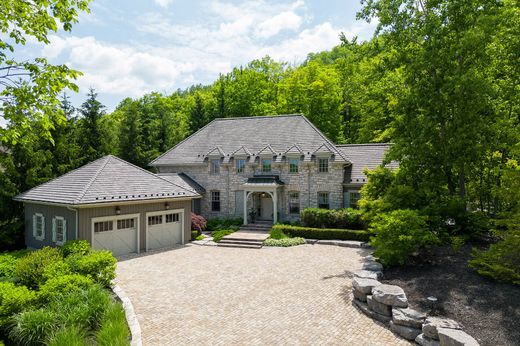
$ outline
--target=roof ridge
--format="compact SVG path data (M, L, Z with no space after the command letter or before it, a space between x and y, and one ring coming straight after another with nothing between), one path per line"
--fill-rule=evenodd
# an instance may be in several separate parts
M336 144L337 147L341 147L358 146L387 146L395 144L390 142L386 142L384 143L356 143L340 144Z
M233 120L254 119L260 119L271 118L292 117L304 117L304 115L300 113L295 113L293 114L276 114L268 115L258 116L228 117L224 117L216 118L212 121L229 121Z
M105 159L105 161L101 166L96 172L80 193L78 197L74 199L74 204L78 204L85 195L88 189L97 178L100 173L108 163L109 159L113 157L113 155L107 155L95 161L93 162L95 162L102 159ZM87 166L85 165L86 166L81 166L83 167Z
M337 149L335 144L322 133L307 117L303 116L302 117L324 140L327 143L332 146L332 147L336 153L344 159L349 162L351 162L350 158L346 157L341 151Z
M191 191L190 191L185 188L166 179L162 177L161 177L157 174L151 172L143 168L133 164L120 158L116 156L110 155L111 156L116 159L131 166L140 170L154 177L158 178L167 182L172 185L176 186L182 189L191 193Z

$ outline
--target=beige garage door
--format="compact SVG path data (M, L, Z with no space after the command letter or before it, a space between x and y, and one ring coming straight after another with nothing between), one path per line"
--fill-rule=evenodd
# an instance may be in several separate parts
M167 211L147 213L146 215L147 221L147 249L149 250L170 247L176 244L183 244L183 226L182 222L183 218L183 211L176 210L174 211Z
M114 256L118 256L137 252L138 236L139 218L138 213L134 215L129 215L113 217L94 218L92 221L93 245L94 250L95 249L111 250Z

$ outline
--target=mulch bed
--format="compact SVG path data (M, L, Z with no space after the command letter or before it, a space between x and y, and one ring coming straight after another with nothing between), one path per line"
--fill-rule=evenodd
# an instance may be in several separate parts
M471 247L480 245L464 245L459 252L455 252L449 247L438 248L422 258L421 262L412 266L388 268L384 272L384 278L381 282L400 286L405 290L411 306L417 308L427 309L426 297L433 296L438 298L438 305L431 314L451 318L462 324L464 330L475 338L482 345L520 345L520 286L496 282L481 276L472 269L468 267L467 263L471 258Z

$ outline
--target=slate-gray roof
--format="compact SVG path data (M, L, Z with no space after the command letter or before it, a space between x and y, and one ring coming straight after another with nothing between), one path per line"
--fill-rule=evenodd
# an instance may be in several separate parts
M355 184L366 184L367 178L363 172L365 168L371 169L371 170L376 168L382 164L386 153L392 144L384 143L372 143L370 144L355 144L337 145L335 146L347 156L352 164L351 168L350 181L346 181L346 183ZM385 166L394 169L399 167L398 163L393 161Z
M184 173L158 173L158 176L167 180L186 189L199 194L202 194L206 192L205 188L198 183L193 179Z
M15 200L25 202L41 202L71 205L77 205L132 201L138 201L158 199L195 197L199 196L196 192L161 177L129 163L112 155L108 155L21 194L15 197Z
M349 163L348 158L339 151L330 140L325 137L311 122L302 115L279 115L277 116L266 116L216 119L150 163L151 166L200 164L205 162L208 154L217 148L223 152L223 158L230 157L243 146L252 154L251 159L255 159L260 151L270 147L274 152L276 156L284 156L287 150L296 145L302 150L306 161L310 160L316 150L325 145L331 149L335 161Z

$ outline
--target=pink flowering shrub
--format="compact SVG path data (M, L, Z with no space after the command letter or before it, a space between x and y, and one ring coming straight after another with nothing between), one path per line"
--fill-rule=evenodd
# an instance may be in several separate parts
M197 231L199 234L206 229L207 223L206 219L200 215L194 214L196 213L191 213L191 229Z

